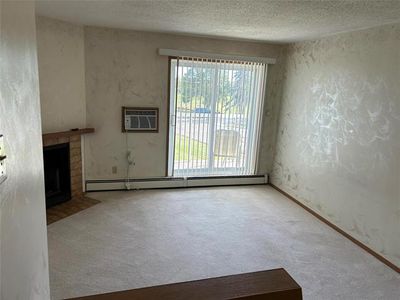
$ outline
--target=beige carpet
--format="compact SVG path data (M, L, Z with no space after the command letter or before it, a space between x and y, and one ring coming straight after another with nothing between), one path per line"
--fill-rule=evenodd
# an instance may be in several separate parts
M108 292L182 281L282 267L286 269L303 288L304 299L374 299L400 300L400 275L389 268L292 202L269 186L249 186L245 187L229 187L94 193L89 194L90 198L99 199L101 203L48 226L51 292L54 299Z

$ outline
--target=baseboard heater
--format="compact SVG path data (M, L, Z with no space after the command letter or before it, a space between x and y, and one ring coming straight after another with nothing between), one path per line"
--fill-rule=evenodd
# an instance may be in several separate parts
M169 188L199 187L216 186L245 185L268 184L268 175L252 175L250 176L230 176L196 177L170 177L154 178L132 179L128 180L124 179L108 180L86 180L85 190L87 192L121 190L134 189L146 189Z

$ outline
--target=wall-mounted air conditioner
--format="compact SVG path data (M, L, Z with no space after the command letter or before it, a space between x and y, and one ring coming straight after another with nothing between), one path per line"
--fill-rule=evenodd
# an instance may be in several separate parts
M159 108L146 108L122 107L122 132L158 132L159 118Z

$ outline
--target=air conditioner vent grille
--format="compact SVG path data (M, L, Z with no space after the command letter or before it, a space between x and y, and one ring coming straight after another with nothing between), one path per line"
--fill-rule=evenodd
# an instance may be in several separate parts
M122 107L122 132L158 132L158 118L159 117L158 108L140 108Z

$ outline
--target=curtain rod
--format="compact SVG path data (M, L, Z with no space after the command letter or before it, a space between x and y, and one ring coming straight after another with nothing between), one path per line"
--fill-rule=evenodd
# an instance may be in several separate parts
M164 49L160 48L158 51L159 55L163 56L186 57L193 57L213 59L220 59L236 61L240 61L255 62L267 64L276 64L276 58L260 57L245 56L237 55L231 55L214 53L204 52L188 51L182 50Z

